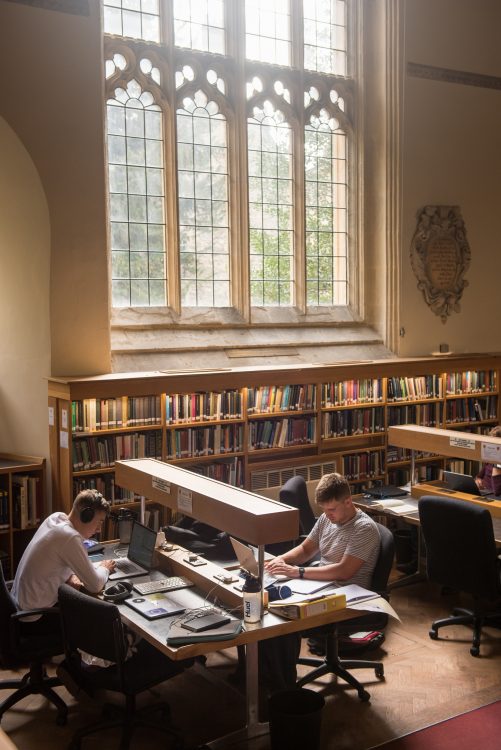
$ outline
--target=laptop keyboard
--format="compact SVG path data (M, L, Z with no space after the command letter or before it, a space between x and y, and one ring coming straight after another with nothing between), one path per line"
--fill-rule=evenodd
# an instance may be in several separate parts
M120 572L126 574L137 572L137 567L129 562L122 560L116 560L115 565L116 569Z
M163 579L147 581L148 582L134 584L134 589L141 594L146 594L164 592L191 586L194 584L186 578L174 576Z

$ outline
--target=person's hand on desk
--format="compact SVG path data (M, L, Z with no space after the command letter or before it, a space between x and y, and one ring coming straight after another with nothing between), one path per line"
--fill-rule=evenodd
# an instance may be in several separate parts
M114 571L116 566L115 561L116 560L111 559L107 559L100 562L99 562L97 567L102 567L107 568L109 572L113 572Z
M274 575L283 576L287 578L300 578L300 568L296 565L287 564L281 557L277 557L265 563L265 568L270 574Z

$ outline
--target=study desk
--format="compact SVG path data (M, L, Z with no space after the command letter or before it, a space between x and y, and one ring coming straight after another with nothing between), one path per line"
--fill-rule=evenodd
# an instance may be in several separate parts
M258 713L258 645L259 641L357 617L365 611L361 609L348 608L294 620L286 620L266 610L261 623L246 625L244 631L231 640L202 642L175 647L167 646L166 639L170 624L177 616L149 621L125 604L119 604L119 608L123 622L169 658L176 661L243 645L246 652L246 725L242 729L225 736L209 742L203 746L215 749L231 747L259 737L269 731L267 722L259 722ZM217 589L225 586L213 585L210 590L194 587L171 591L172 598L188 609L194 609L205 605L216 595ZM233 607L227 605L228 609L240 607L242 602L242 594L234 590L226 593L226 600L233 599L234 603ZM183 575L193 578L194 571L183 569ZM379 598L371 601L371 604L379 602ZM181 556L185 551L180 548L179 552ZM202 587L207 585L208 577ZM162 552L159 560L162 564ZM135 578L138 582L144 578Z
M388 509L377 508L366 498L360 495L354 497L354 502L356 506L371 515L382 515L389 518L400 519L409 525L417 527L417 571L402 577L390 583L388 589L392 589L418 582L426 579L426 557L423 553L424 542L420 530L420 523L418 507L420 497L427 495L433 495L453 498L461 494L461 499L489 508L493 503L488 503L479 498L464 493L452 492L431 482L414 485L411 490L417 488L415 495L397 498L416 509L403 514L397 514ZM491 514L496 545L501 548L501 518Z

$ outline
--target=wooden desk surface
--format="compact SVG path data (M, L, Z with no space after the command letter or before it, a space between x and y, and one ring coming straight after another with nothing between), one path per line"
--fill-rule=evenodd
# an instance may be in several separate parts
M401 498L406 504L413 505L415 509L414 513L398 514L393 513L388 509L383 510L373 507L362 495L354 497L354 501L357 506L370 514L379 515L385 515L394 519L403 519L406 523L417 526L420 525L418 510L418 497L411 497ZM497 517L493 515L492 519L495 538L497 546L501 546L501 517ZM456 495L461 495L464 493L454 493L454 495L448 494L443 490L440 493L429 483L425 492L421 492L419 496L426 494L438 495L452 497L456 497ZM490 506L494 503L479 502L490 510ZM471 496L467 495L461 498L468 500ZM414 485L417 487L423 487L426 485ZM478 502L474 499L473 502Z
M429 481L431 482L412 485L411 491L412 497L417 498L427 495L433 495L449 497L470 502L485 508L489 511L494 518L501 518L501 500L494 500L487 502L481 496L477 496L461 492L453 491L440 485L440 481Z
M245 625L245 630L232 640L212 641L184 645L176 648L167 645L166 640L172 618L166 618L150 621L140 615L125 604L119 604L122 620L133 630L150 642L153 646L173 660L180 660L251 643L282 635L305 630L329 623L352 619L364 614L364 610L347 608L296 620L286 620L266 610L261 623ZM208 605L208 601L201 591L190 588L174 591L170 596L188 609ZM379 598L370 601L374 603L380 602Z
M266 610L261 623L244 626L245 630L234 639L222 641L212 641L173 647L167 645L166 640L172 618L162 618L150 621L125 604L119 604L122 620L133 630L137 632L159 650L173 660L179 660L241 645L253 643L277 636L305 630L329 623L352 619L360 616L365 610L346 608L295 620L287 620ZM183 561L188 552L181 547L171 552L157 551L156 565L167 574L182 575L195 582L195 586L170 592L168 596L188 609L199 608L217 599L231 612L237 616L241 615L242 593L234 589L233 584L224 584L214 580L214 574L225 570L214 563L208 561L206 565L195 568ZM150 578L147 576L134 579L138 582ZM382 600L378 598L370 601L376 604Z

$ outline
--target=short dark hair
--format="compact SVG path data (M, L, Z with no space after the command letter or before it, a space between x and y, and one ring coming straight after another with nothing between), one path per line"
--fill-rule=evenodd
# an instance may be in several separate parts
M110 512L110 503L105 499L101 493L94 489L84 489L76 497L73 504L73 508L79 513L86 508L90 508L96 512L103 511L107 514Z
M315 495L316 503L320 505L330 502L331 500L342 501L351 496L351 491L347 480L343 475L336 473L331 473L323 476L316 488Z

